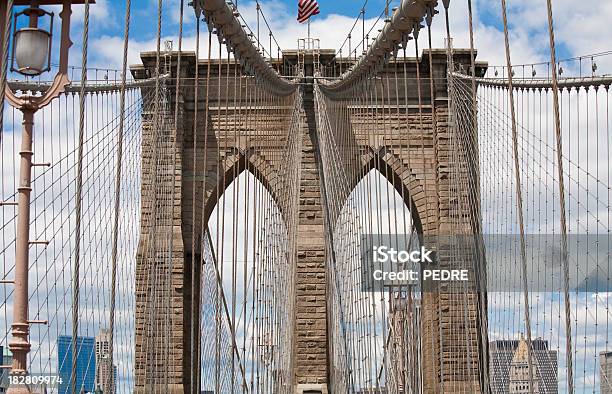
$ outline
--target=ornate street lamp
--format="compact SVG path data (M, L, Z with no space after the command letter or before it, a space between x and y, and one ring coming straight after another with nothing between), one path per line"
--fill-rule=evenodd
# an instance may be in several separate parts
M8 102L23 113L23 128L20 152L20 172L17 203L12 203L18 206L16 241L12 337L8 346L14 356L10 374L17 376L27 375L27 356L31 347L29 340L30 325L45 322L30 320L28 314L28 283L29 249L30 245L44 243L30 239L30 210L31 192L33 126L34 114L61 94L70 82L67 75L69 50L72 44L69 33L70 29L71 5L76 4L83 4L85 0L14 0L14 6L29 6L25 10L16 14L14 20L12 61L11 70L30 76L39 75L50 70L50 62L52 42L53 14L40 8L41 5L63 5L62 10L59 15L61 22L59 69L48 89L39 95L25 93L19 96L11 90L8 84L5 85L5 95ZM5 36L4 27L9 14L5 0L0 0L0 49ZM31 393L27 385L9 387L8 394ZM17 21L23 18L28 18L28 28L16 29ZM48 31L38 26L41 18L49 18ZM7 67L4 63L7 59L0 59L0 67Z
M11 70L29 76L35 76L50 70L52 34L53 30L53 20L54 14L46 11L38 7L38 5L33 5L20 12L15 14L13 24L13 61ZM17 30L18 22L22 16L28 17L29 21L28 27ZM39 27L39 22L41 18L45 16L49 18L49 29L45 30Z

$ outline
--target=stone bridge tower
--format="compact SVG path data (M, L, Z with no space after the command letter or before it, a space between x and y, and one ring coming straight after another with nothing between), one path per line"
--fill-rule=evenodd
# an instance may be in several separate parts
M190 263L200 259L199 240L191 240L192 228L208 218L217 201L215 197L231 183L232 177L220 178L219 174L238 174L246 168L255 171L273 197L282 187L274 175L283 159L281 154L287 138L297 138L301 147L300 195L297 228L298 238L296 262L295 307L293 342L294 355L293 380L296 392L326 392L333 365L329 365L325 262L327 257L323 211L320 156L311 85L303 87L299 116L303 117L303 127L291 136L278 129L287 124L294 111L291 100L281 98L265 108L252 109L243 103L239 113L250 111L275 111L276 122L258 121L251 136L244 130L240 139L228 139L220 114L226 102L234 102L234 97L219 97L217 91L200 85L196 107L194 86L186 86L177 95L173 88L176 75L192 81L197 67L201 77L211 70L211 85L219 86L219 75L234 74L235 62L214 60L214 68L188 52L182 54L181 68L177 70L177 53L167 54L163 60L171 76L163 93L163 103L154 103L152 87L143 88L145 106L143 114L142 220L136 272L138 286L136 294L136 391L140 393L152 392L157 385L167 384L171 393L190 393L199 369L197 362L190 357L190 349L198 345L191 342L191 330L198 325L198 305L191 302L200 296L191 292L193 282L197 283L200 268ZM459 197L449 194L450 139L448 95L446 86L447 56L445 50L433 50L435 83L437 122L434 126L428 78L422 79L423 129L419 129L416 120L417 95L414 81L409 81L407 101L409 123L391 126L385 114L374 107L356 110L340 121L349 123L363 152L362 165L368 168L386 169L405 190L421 232L425 234L444 234L450 230L452 206ZM428 393L482 391L479 370L486 362L484 339L480 338L481 326L477 311L482 302L475 293L468 301L433 294L423 299L422 312L423 358L424 390ZM161 242L171 243L172 257L171 275L151 278L151 272L167 269L161 259L157 259L153 245ZM170 119L174 118L175 96L179 99L176 131L173 121L161 128L163 135L153 136L155 104ZM155 74L156 54L141 53L143 66L133 67L131 72L139 80ZM320 50L320 61L337 72L348 67L348 61L334 58L334 51ZM296 51L289 51L273 66L286 74L295 68L299 60ZM380 136L365 138L363 116L376 117L381 125ZM470 65L469 50L455 50L454 64ZM473 226L469 219L480 209L472 206L473 212L464 212L459 220L467 227ZM194 164L194 137L199 139L199 153L208 160ZM156 321L169 327L169 332L151 332L147 326ZM427 56L423 56L418 63L422 75L429 75ZM415 76L415 59L399 60L405 62L409 75ZM160 225L173 235L172 239L158 239ZM205 187L193 190L193 177L205 179ZM207 103L209 118L199 117L194 128L194 110L203 115ZM244 154L254 145L260 145L259 155ZM478 184L476 171L466 171L473 184ZM451 338L473 337L470 343L459 343ZM468 324L456 317L458 313L471 316ZM477 349L468 360L465 356L466 348ZM211 130L204 145L204 130L207 126ZM159 382L155 376L168 376L169 381ZM306 57L306 75L313 59ZM455 370L452 379L442 371ZM171 310L168 318L157 312ZM153 147L154 137L163 142ZM193 205L193 198L206 203ZM231 119L232 128L240 119ZM393 73L393 67L382 72Z

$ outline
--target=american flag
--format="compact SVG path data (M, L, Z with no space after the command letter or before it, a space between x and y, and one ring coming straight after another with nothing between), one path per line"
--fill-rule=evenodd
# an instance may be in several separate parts
M298 9L298 17L297 19L300 24L308 20L311 16L319 14L319 6L316 0L299 0Z

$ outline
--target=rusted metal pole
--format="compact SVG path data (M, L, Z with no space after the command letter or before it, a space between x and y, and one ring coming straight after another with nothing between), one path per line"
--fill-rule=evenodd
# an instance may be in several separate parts
M28 279L30 232L31 173L32 168L33 122L35 108L23 108L23 129L20 156L20 177L18 191L18 209L16 243L13 312L14 316L12 328L13 341L8 344L13 356L12 375L27 375L27 356L31 347L29 339L28 304ZM25 385L18 388L9 388L8 393L13 394L30 393L29 389Z

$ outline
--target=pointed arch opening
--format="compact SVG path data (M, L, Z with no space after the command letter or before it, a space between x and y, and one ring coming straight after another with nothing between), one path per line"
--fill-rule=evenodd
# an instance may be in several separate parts
M403 392L408 387L420 387L422 379L419 373L421 362L421 290L418 282L409 284L397 281L396 285L372 280L372 270L386 270L390 267L372 260L373 249L382 246L398 250L415 250L420 248L422 237L422 227L420 218L409 189L389 164L376 155L364 168L363 175L355 186L335 219L332 238L334 258L328 260L330 276L330 314L332 321L331 344L334 368L333 379L338 388L343 386L348 390L367 390L374 381L394 392ZM418 271L420 267L413 265L404 267Z
M286 223L273 183L262 168L251 165L243 156L218 184L223 190L206 213L207 232L203 241L202 272L200 276L200 339L199 354L201 380L200 389L218 392L238 392L245 383L249 388L252 383L263 392L290 384L291 374L291 331L293 300L289 297L279 297L278 294L292 294L293 258L288 252L292 234Z

